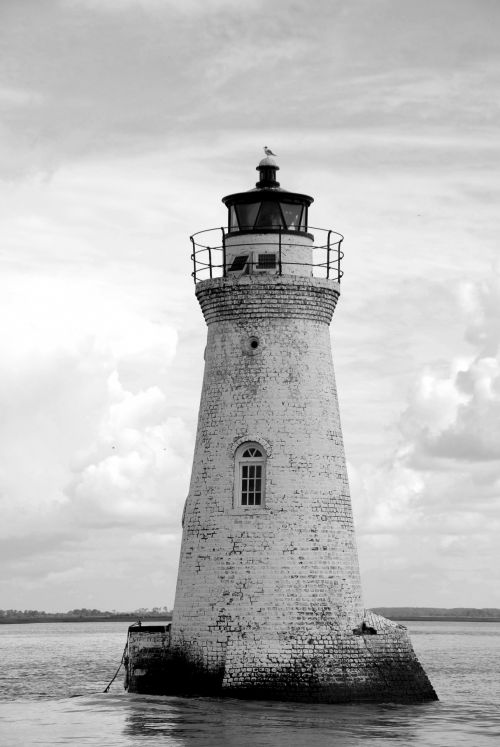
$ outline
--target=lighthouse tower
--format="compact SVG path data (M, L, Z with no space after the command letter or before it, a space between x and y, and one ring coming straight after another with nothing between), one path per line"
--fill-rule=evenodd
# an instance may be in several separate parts
M332 358L329 326L340 294L341 235L308 227L309 195L283 190L277 180L278 164L269 155L259 163L257 188L222 198L228 210L228 229L196 234L192 240L196 294L208 328L204 375L190 488L183 515L183 537L164 691L180 694L226 694L231 696L333 702L364 700L422 700L436 698L403 627L364 610Z

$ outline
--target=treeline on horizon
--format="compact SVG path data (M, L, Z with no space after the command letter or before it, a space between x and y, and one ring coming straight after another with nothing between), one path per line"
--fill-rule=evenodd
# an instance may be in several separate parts
M165 605L164 607L144 608L140 608L129 611L104 611L97 609L82 608L70 610L66 612L49 612L37 610L18 610L14 609L0 610L0 618L14 618L18 619L27 618L44 618L48 617L67 618L83 618L87 617L91 618L100 617L104 618L120 616L134 616L138 618L143 618L147 617L151 618L158 617L165 618L173 613Z
M147 618L171 618L173 612L167 606L148 608L143 607L128 611L104 610L85 608L74 609L64 612L51 612L35 610L0 609L0 619L20 619L27 618L31 619L58 618L104 618L124 617ZM448 618L452 617L469 618L500 618L500 608L462 608L408 607L371 607L372 612L390 618L395 618L399 620L430 617L435 618Z
M423 618L427 617L432 618L437 618L444 617L449 618L453 617L462 618L500 618L500 608L446 608L424 607L372 607L372 611L390 619L394 617L400 620L404 619Z

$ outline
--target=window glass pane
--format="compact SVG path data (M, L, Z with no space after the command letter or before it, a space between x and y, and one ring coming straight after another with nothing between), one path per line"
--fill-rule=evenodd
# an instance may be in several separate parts
M265 467L264 461L265 455L259 447L255 446L246 446L241 452L239 470L240 482L239 501L239 505L247 507L258 506L263 505L263 499L264 493L263 478Z
M307 230L307 218L308 212L307 207L304 207L301 219L300 230L305 231Z
M281 203L281 206L283 213L286 225L289 230L299 230L301 219L303 206L301 205L287 204Z
M241 230L253 228L259 207L261 203L250 203L248 204L241 204L235 206L238 219L239 227Z
M229 230L237 230L239 226L236 213L234 206L231 206L229 210Z
M262 457L262 453L256 448L251 446L248 450L247 448L243 454L243 458Z
M279 203L271 202L263 202L254 227L267 228L276 228L283 227L283 223Z

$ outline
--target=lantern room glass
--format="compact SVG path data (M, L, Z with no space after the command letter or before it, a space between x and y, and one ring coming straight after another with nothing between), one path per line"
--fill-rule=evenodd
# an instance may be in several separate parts
M279 203L275 202L267 201L262 203L255 224L255 228L282 228L284 225Z
M282 230L307 232L307 206L298 202L286 202L282 200L264 200L252 202L243 202L229 206L229 231L251 231L284 229Z
M253 229L260 205L260 202L250 203L236 205L235 207L238 219L239 226L241 230L246 230Z
M303 206L299 204L291 204L281 203L281 208L283 213L285 224L288 230L300 230L302 214L303 210Z
M239 230L239 223L237 218L236 211L234 206L229 207L229 231L235 231Z

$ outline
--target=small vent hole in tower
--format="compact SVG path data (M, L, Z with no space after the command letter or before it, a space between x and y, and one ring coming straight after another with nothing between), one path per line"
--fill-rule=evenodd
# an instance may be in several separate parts
M258 337L254 336L246 336L241 340L242 346L242 352L246 355L254 356L260 354L262 350L261 341Z

